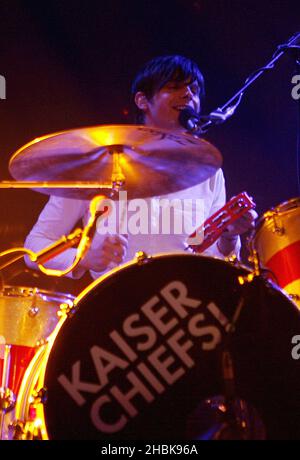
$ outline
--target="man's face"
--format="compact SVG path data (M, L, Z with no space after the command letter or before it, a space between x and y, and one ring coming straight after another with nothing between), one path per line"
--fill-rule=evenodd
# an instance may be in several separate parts
M189 82L180 82L170 81L147 102L145 111L145 124L151 126L167 129L183 131L183 129L179 123L178 119L180 111L187 107L191 107L194 111L199 112L200 108L199 86L197 81Z

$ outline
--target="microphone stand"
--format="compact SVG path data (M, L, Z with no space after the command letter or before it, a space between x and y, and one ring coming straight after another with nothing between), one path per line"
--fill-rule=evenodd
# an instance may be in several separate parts
M211 396L197 406L196 410L190 416L188 423L187 437L196 440L261 440L266 439L266 434L264 424L255 408L249 403L240 397L236 390L235 368L232 350L233 350L233 340L238 322L242 311L251 298L250 285L255 276L253 272L252 277L239 277L239 283L241 286L241 294L230 322L226 327L226 335L220 348L219 363L222 387L222 391L221 395Z
M296 149L297 167L297 174L298 190L300 195L300 94L297 100L296 98L297 106L297 145ZM300 78L300 48L299 46L297 47L293 47L292 49L295 59L295 71L298 77ZM298 78L296 82L299 82Z
M65 275L74 270L85 255L89 248L96 230L96 227L98 219L109 213L110 209L106 205L102 211L97 210L101 203L106 197L102 195L97 195L90 201L90 217L86 226L82 229L78 228L68 235L62 237L49 246L36 253L29 249L21 247L19 248L13 248L0 253L0 258L14 254L14 257L6 262L0 264L0 290L3 288L4 282L1 278L1 270L11 265L26 255L34 262L38 265L39 269L46 275L60 277ZM68 249L77 245L78 245L75 258L71 266L64 270L59 270L46 268L43 264Z
M234 334L236 329L236 325L246 301L248 285L246 283L242 288L240 298L231 321L227 327L227 334L220 352L220 360L224 399L218 404L219 408L220 419L219 423L215 427L212 439L217 440L245 440L249 438L249 432L251 428L250 423L245 412L246 406L245 402L240 399L236 394L235 375L233 359L232 354L230 350Z
M223 123L232 116L240 103L246 89L254 83L265 71L273 69L276 63L287 50L300 50L300 45L297 43L300 38L300 32L298 32L292 36L287 43L278 46L270 61L266 65L251 73L249 77L246 80L244 86L221 107L215 110L206 116L199 116L199 122L197 122L195 128L191 131L197 134L205 134L211 126ZM296 57L297 64L299 65L299 58Z

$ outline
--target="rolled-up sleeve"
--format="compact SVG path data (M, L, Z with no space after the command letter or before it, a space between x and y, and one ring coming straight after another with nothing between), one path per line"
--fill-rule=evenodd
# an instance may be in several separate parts
M83 216L86 210L86 202L81 200L76 200L59 197L51 196L48 202L42 211L36 223L28 235L25 241L25 247L36 253L55 242L63 236L69 234L77 223ZM73 263L76 253L76 248L69 248L57 256L45 263L46 268L61 270L65 270ZM29 267L38 270L37 266L27 255L24 260ZM74 275L72 272L65 276L72 278L80 278L85 272L80 270Z

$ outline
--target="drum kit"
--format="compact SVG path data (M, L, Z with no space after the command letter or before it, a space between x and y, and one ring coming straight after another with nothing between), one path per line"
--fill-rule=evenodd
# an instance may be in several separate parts
M250 239L249 247L254 269L232 262L190 253L145 254L142 247L135 259L110 271L89 285L76 297L66 293L49 292L36 286L15 286L2 284L0 297L0 430L2 440L62 439L111 440L163 439L176 440L208 439L300 439L300 364L292 356L292 339L300 333L300 268L299 199L293 199L264 213ZM60 132L36 139L18 150L10 159L9 170L16 181L2 181L0 188L29 188L46 194L93 201L101 196L116 199L119 191L125 189L130 199L156 196L179 191L200 183L212 176L222 164L221 153L209 143L194 136L139 125L104 125ZM84 257L94 233L96 212L85 230L78 229L37 254L24 248L13 248L0 254L0 270L27 254L49 275L62 276L68 271L51 273L44 266L45 261L71 246L79 247L77 261Z

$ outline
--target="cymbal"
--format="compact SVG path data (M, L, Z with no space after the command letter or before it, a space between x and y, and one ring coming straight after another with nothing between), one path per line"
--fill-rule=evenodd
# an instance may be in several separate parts
M206 141L189 134L178 134L172 131L141 125L101 125L64 131L44 136L36 139L19 149L12 157L9 164L9 169L14 179L21 181L44 181L50 182L65 181L69 188L37 188L39 192L72 198L89 199L100 193L111 197L111 187L117 185L127 191L128 199L163 195L191 187L204 181L213 175L221 165L222 157L218 149ZM103 188L80 188L80 184L91 182L99 182ZM74 188L69 185L74 182Z

